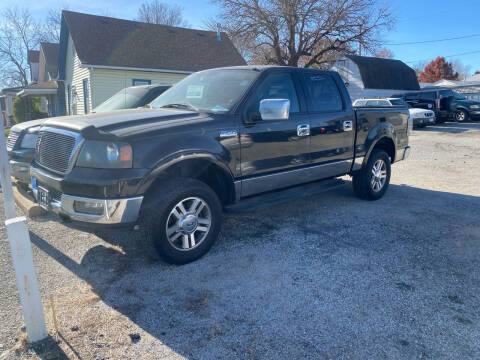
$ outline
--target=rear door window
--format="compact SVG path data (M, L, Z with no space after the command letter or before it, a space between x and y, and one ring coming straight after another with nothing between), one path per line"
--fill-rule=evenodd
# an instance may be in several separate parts
M331 76L322 74L310 73L304 73L303 77L307 95L307 101L310 112L339 112L343 110L343 101L339 90L335 82Z

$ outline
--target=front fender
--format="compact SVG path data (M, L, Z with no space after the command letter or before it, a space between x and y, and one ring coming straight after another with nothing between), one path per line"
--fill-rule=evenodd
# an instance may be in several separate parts
M145 193L155 180L163 173L171 167L181 162L185 161L194 160L205 161L221 169L228 178L231 179L233 185L233 175L227 163L217 154L205 151L191 150L185 150L187 151L178 152L170 155L160 160L150 172L145 176L144 180L140 183L138 193Z

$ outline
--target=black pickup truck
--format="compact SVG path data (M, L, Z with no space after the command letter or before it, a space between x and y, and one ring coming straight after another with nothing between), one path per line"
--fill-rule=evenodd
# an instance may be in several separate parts
M46 121L41 129L31 170L32 186L38 202L64 219L93 226L126 225L138 224L147 227L161 256L168 262L185 263L195 260L207 252L218 236L223 209L263 193L348 174L352 176L355 193L362 198L374 200L383 196L389 184L392 163L406 158L410 149L408 145L410 126L408 109L404 107L372 108L353 108L344 84L336 72L285 67L245 66L207 70L190 75L153 101L150 108L50 119Z

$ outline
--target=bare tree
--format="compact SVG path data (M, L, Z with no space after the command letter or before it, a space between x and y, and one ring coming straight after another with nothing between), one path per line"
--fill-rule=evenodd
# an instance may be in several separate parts
M337 55L344 52L352 52L352 49L361 47L365 51L373 52L380 46L379 31L390 28L394 23L388 6L383 6L376 0L213 0L221 6L221 19L224 27L237 44L244 44L255 60L263 63L296 66L302 65L306 67L320 67L331 60L333 55Z
M57 8L53 8L49 9L46 19L44 27L44 31L46 40L55 43L60 43L60 33L62 13L62 9L67 10L68 10L68 5L61 8L63 9Z
M375 57L380 58L389 59L393 59L394 57L394 56L393 52L385 48L382 48L375 56Z
M183 9L179 5L170 6L166 4L162 3L157 0L154 0L148 3L142 3L138 11L138 20L143 22L157 24L161 24L173 26L188 27L188 23L183 19L182 13Z
M21 9L15 7L6 10L2 13L0 23L0 83L4 86L24 86L28 84L29 80L29 67L27 61L27 53L29 50L38 49L39 42L44 40L42 28L33 18L28 9Z
M458 73L458 76L459 80L465 80L470 76L471 72L471 65L465 64L460 60L459 59L455 59L451 61L451 63L453 67L453 71Z

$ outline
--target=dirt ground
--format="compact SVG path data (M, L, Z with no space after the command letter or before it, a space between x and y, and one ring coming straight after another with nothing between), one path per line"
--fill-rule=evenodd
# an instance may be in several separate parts
M113 231L94 235L75 230L46 217L29 220L34 253L51 339L35 347L22 347L22 321L6 236L2 219L0 257L0 359L32 358L113 359L474 359L480 358L480 185L480 123L459 124L448 123L415 131L411 138L412 151L409 160L394 165L390 189L384 198L376 202L361 201L354 196L350 185L328 192L261 209L251 213L226 215L220 239L208 254L198 261L184 266L171 266L160 261L141 231ZM50 299L54 302L59 332L54 329Z

